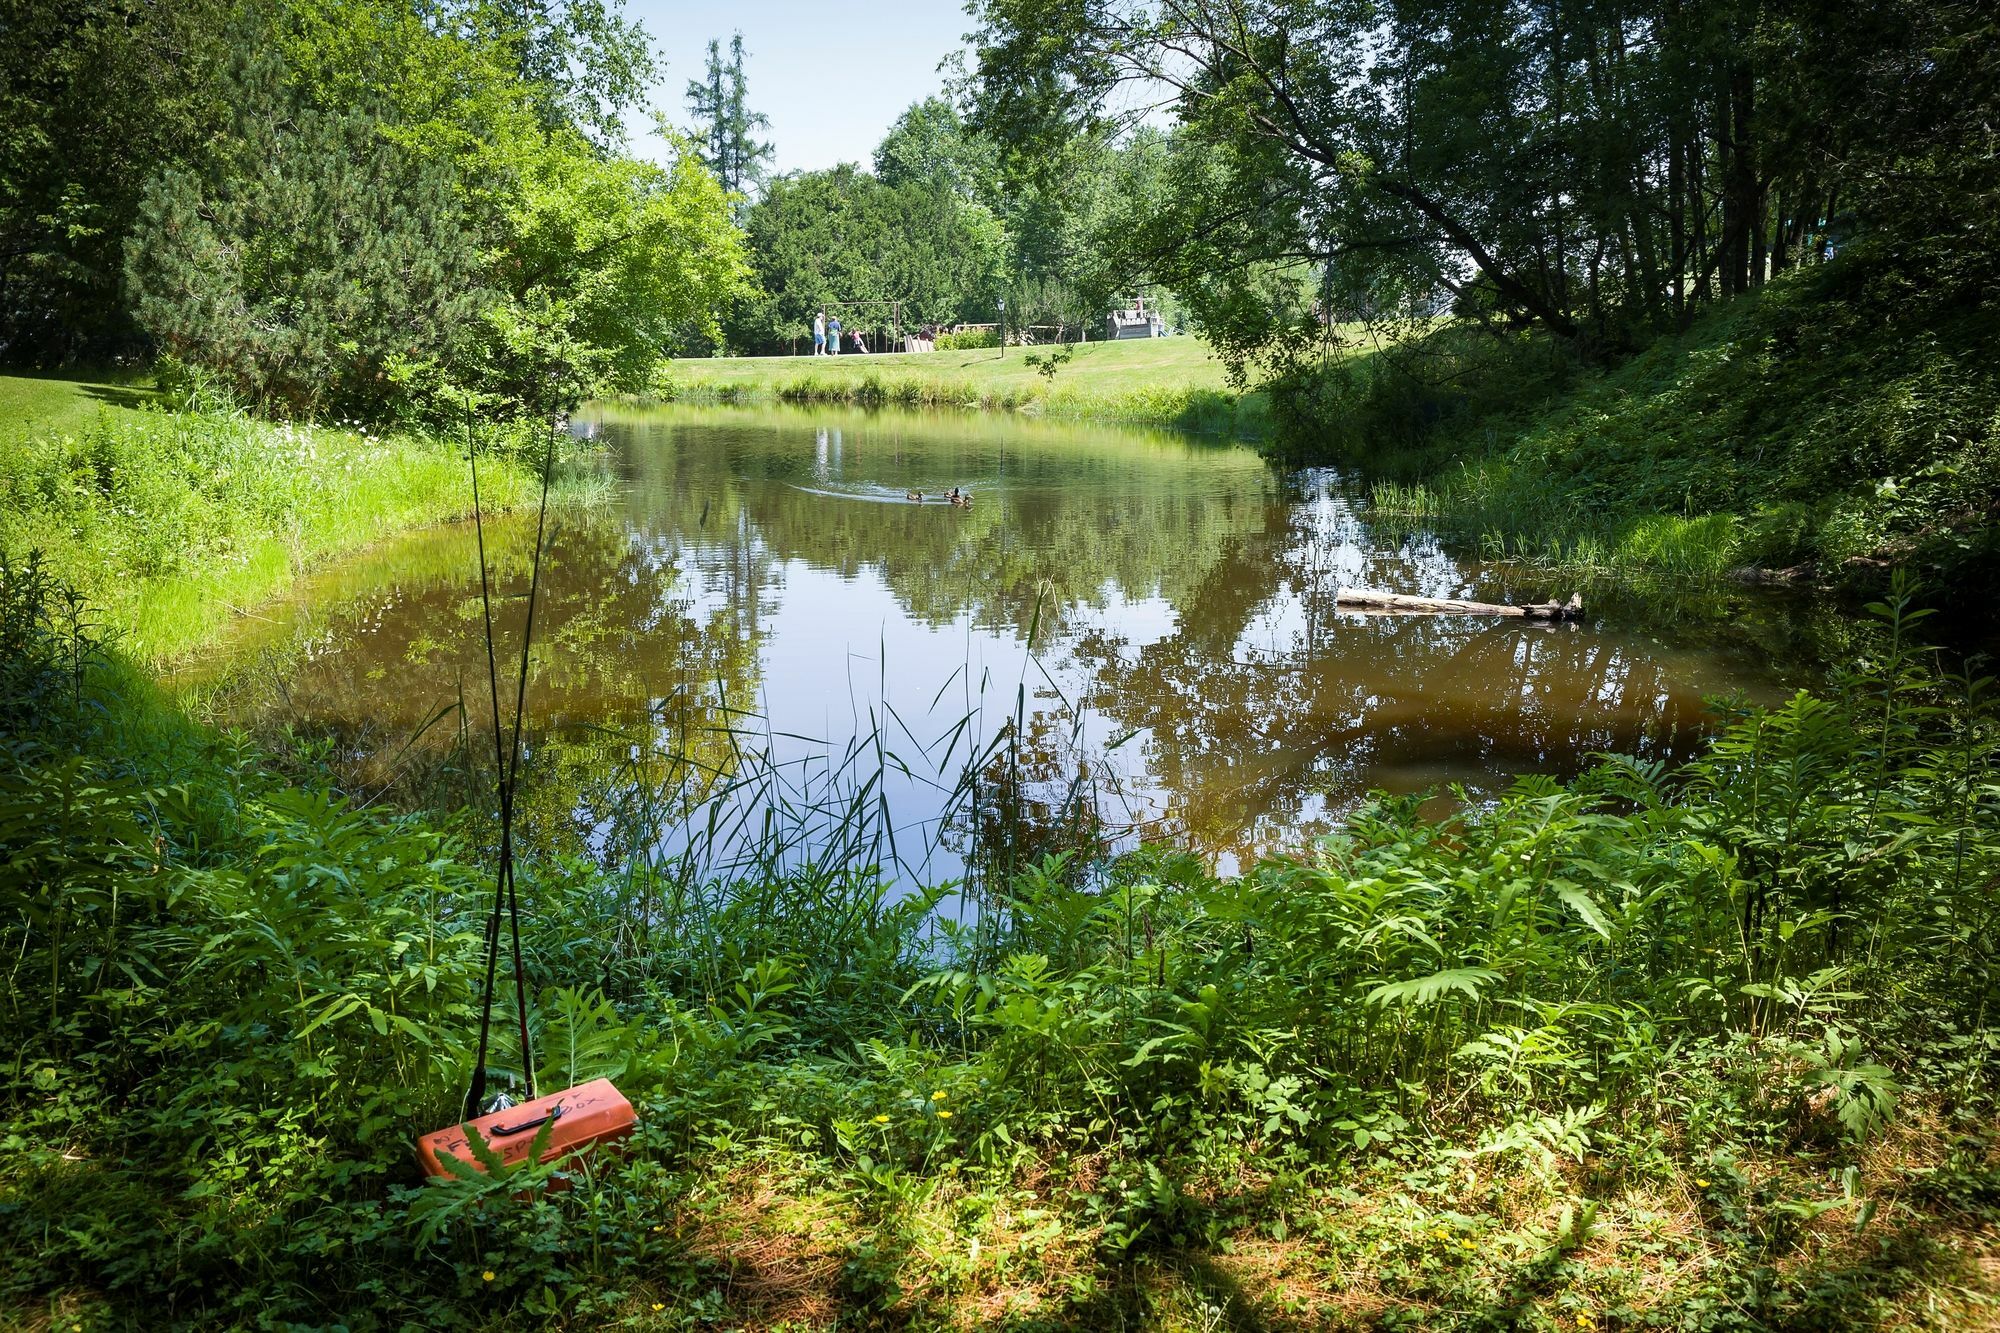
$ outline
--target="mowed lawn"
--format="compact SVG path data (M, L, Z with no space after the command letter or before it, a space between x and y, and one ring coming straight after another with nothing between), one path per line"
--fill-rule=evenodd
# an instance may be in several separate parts
M886 382L907 379L968 386L984 396L1027 395L1046 388L1077 389L1108 396L1162 389L1228 390L1224 366L1204 341L1189 335L1169 338L1076 344L1073 357L1049 380L1027 359L1061 352L1060 347L991 349L861 355L691 359L673 363L674 380L692 390L766 391L808 375L824 380L877 378Z
M116 411L135 409L157 399L146 383L120 384L102 380L26 375L0 375L0 441L15 442L34 430L75 431L88 424L107 408Z

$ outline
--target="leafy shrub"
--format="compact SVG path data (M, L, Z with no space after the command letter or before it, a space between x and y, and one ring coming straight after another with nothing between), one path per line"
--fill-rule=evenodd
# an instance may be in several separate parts
M39 551L30 550L18 565L0 551L0 742L22 736L45 739L64 737L82 713L92 670L101 663L101 647L80 592L48 573Z
M1985 680L1937 671L1906 592L1883 606L1884 646L1824 696L1729 712L1708 754L1681 770L1614 757L1571 783L1535 778L1440 821L1413 798L1384 798L1323 844L1225 881L1169 850L1145 849L1083 884L1060 855L1028 867L993 897L977 929L938 924L939 892L898 899L866 869L820 866L739 884L689 884L542 861L524 879L542 1082L614 1075L643 1109L630 1154L419 1186L408 1177L407 1143L452 1115L464 1085L489 883L462 839L273 780L252 755L219 748L173 782L82 753L0 755L0 949L15 981L0 1012L0 1103L11 1129L0 1155L0 1300L58 1301L84 1289L113 1323L315 1323L336 1307L355 1325L612 1322L651 1281L705 1290L702 1267L660 1234L745 1173L797 1164L882 1220L845 1253L855 1298L902 1310L911 1261L891 1242L935 1223L940 1198L1090 1164L1064 1222L1114 1256L1214 1243L1240 1223L1240 1180L1269 1181L1269 1222L1285 1226L1285 1190L1387 1162L1399 1198L1484 1161L1520 1173L1564 1204L1544 1240L1552 1255L1576 1255L1597 1225L1596 1199L1567 1196L1590 1173L1660 1171L1668 1122L1692 1145L1796 1141L1844 1170L1919 1099L1989 1107L2000 837L2000 724ZM1762 1254L1811 1214L1760 1191L1716 1149L1701 1170L1720 1243Z
M997 349L1001 346L999 331L990 329L972 329L955 332L940 333L933 341L936 351L951 351L985 349Z

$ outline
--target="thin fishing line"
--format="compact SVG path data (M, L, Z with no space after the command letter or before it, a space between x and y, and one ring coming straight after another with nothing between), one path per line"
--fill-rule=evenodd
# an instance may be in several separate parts
M556 442L559 431L557 414L552 411L543 471L526 620L517 682L516 705L508 759L507 800L503 808L502 863L506 879L513 963L516 977L518 1026L524 1078L529 1099L536 1097L536 1080L529 1033L526 992L526 978L520 942L520 919L517 878L514 866L512 832L513 801L517 788L521 753L520 738L525 711L525 693L530 662Z
M501 809L504 848L506 830L511 824L506 768L502 751L503 730L499 716L497 668L488 568L483 538L483 514L473 435L473 406L469 395L466 404L465 431L471 475L476 538L479 566L496 762L496 782ZM485 934L487 961L484 980L479 1043L465 1110L466 1120L478 1116L485 1092L492 998L497 972L499 934L507 879L505 855L496 870L495 895Z

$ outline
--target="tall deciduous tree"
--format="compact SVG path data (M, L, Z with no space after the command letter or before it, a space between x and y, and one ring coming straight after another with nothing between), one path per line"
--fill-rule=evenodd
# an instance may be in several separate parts
M1113 233L1125 255L1191 292L1197 316L1239 350L1287 345L1341 302L1421 314L1448 302L1497 326L1535 325L1584 350L1611 353L1687 318L1700 303L1750 289L1786 267L1822 258L1846 208L1870 199L1886 221L1896 193L1871 186L1912 156L1883 146L1882 126L1926 137L1938 152L1922 176L1978 175L1982 151L1950 136L1980 136L1982 116L1955 114L1965 87L1988 88L1996 30L1972 5L1883 0L1832 8L1797 1L1661 0L1612 7L1586 0L1503 6L1467 0L979 0L975 123L1010 145L1016 162L1054 163L1079 134L1105 133L1167 104L1177 121L1172 186L1163 204ZM1269 300L1265 286L1285 267L1322 293L1307 303Z
M892 187L917 182L938 186L966 199L993 206L999 191L1000 160L997 144L970 131L951 102L935 95L910 106L892 125L874 152L875 175Z

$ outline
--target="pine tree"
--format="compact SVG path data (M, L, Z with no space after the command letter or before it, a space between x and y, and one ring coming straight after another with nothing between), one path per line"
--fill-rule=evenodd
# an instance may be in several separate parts
M293 87L267 43L249 41L230 78L234 122L228 136L203 169L169 168L149 182L127 250L126 277L136 319L168 355L217 373L241 399L269 410L309 415L332 409L378 418L403 407L408 382L435 378L477 316L476 251L462 222L448 170L399 147L385 136L383 120L365 111L316 109Z
M731 193L746 194L752 186L762 183L774 146L754 136L769 127L768 117L748 110L742 34L738 32L731 38L728 61L723 60L720 39L710 39L704 79L688 83L687 102L695 121L694 130L702 160Z

